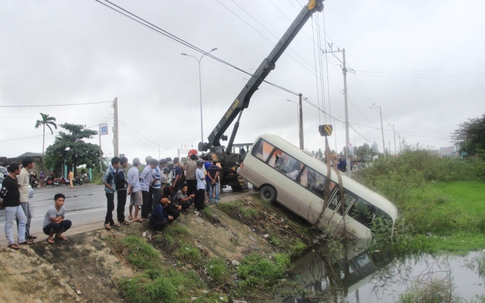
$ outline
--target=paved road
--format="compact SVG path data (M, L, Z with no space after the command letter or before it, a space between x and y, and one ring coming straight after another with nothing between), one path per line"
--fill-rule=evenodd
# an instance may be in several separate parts
M53 198L56 193L63 193L66 197L65 207L67 211L66 215L66 219L70 219L73 223L73 229L68 232L72 234L78 232L97 229L103 227L104 220L106 213L106 199L103 186L91 184L85 184L81 186L75 186L72 190L65 186L41 188L34 189L34 197L29 201L33 217L31 223L31 233L39 238L35 241L44 241L46 237L42 230L42 223L47 210L54 202ZM4 232L5 218L5 214L4 210L0 210L0 242L1 248L5 248L7 244ZM112 214L116 220L116 209ZM128 206L127 204L125 214L128 214Z

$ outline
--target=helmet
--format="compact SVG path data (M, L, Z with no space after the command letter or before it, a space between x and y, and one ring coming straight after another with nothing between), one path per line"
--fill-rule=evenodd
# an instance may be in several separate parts
M196 155L198 154L197 150L193 149L192 149L188 151L188 156L191 157L189 156L193 154Z
M198 167L199 166L203 166L204 164L204 160L200 159L196 161Z

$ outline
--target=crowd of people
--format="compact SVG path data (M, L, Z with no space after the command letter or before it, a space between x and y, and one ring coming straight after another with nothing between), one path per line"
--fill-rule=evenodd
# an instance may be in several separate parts
M112 158L110 167L108 167L103 177L107 202L107 211L104 224L105 230L110 230L114 226L129 225L133 222L141 222L148 220L149 226L154 230L161 231L178 218L182 214L187 214L192 204L196 213L203 210L206 203L219 203L221 167L216 155L198 158L196 150L190 150L186 164L182 164L177 157L173 159L169 158L158 160L151 157L145 157L145 167L140 171L140 158L133 158L132 167L126 172L129 160L125 157L116 157ZM128 221L125 216L125 206L130 196ZM115 208L115 193L116 195L116 215L117 223L113 217L113 212Z
M34 167L34 160L30 157L25 157L22 162L22 166L17 163L10 164L7 169L8 173L3 181L0 191L0 198L2 198L2 205L5 209L5 233L8 243L8 247L15 250L19 250L19 245L32 245L37 237L30 233L30 227L32 216L29 203L30 177L29 171ZM45 216L43 224L43 232L48 235L47 242L50 244L55 244L54 237L61 240L68 240L63 234L71 227L71 221L65 219L65 211L64 206L65 196L57 193L54 197L54 204L48 210ZM17 223L18 245L14 239L12 230L15 219Z
M128 225L132 222L142 222L147 219L151 229L161 231L178 218L182 214L188 214L190 207L193 206L196 214L203 210L206 203L219 203L221 167L216 155L198 158L195 150L190 150L186 164L182 164L177 157L173 159L169 158L158 160L147 156L145 167L140 171L140 161L137 157L133 159L131 168L126 172L129 160L125 157L113 157L103 177L103 181L107 203L107 211L104 223L105 229L110 230L114 226ZM30 171L34 165L34 159L26 156L21 165L17 163L10 164L7 169L8 173L1 186L0 195L5 212L5 233L9 248L18 250L20 245L32 245L37 237L30 233L30 226L32 215L29 203L29 192L32 177ZM67 240L64 233L71 228L72 222L65 219L66 208L64 208L65 196L60 192L54 196L54 204L48 209L43 222L43 231L48 237L46 241L50 244L55 244L55 239L63 241ZM18 245L13 236L13 230L14 219L17 223ZM125 208L129 196L129 217L125 218ZM112 215L115 208L115 193L116 197L116 222Z

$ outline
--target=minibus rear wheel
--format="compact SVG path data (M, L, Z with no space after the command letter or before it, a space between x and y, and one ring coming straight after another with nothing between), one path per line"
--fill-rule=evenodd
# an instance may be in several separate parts
M270 185L263 185L265 186L261 186L259 190L259 195L261 199L262 200L267 202L274 203L276 200L276 193L277 195L275 188Z

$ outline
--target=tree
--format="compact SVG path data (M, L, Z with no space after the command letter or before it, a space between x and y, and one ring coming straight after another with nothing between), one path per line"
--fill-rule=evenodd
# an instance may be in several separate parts
M481 118L469 119L465 122L459 124L459 128L452 133L452 142L459 147L460 150L465 152L471 155L484 155L485 151L485 113Z
M98 131L86 129L83 125L65 123L60 125L63 128L70 132L66 133L61 131L55 140L54 144L48 147L46 151L46 165L53 167L61 166L64 162L69 167L73 167L74 174L78 165L86 165L89 169L97 165L100 155L100 149L98 145L84 142L83 139L89 139L96 135Z
M57 124L55 123L56 119L55 117L49 117L49 115L48 114L40 113L41 117L41 120L37 120L35 126L35 128L38 128L41 124L43 127L43 137L42 154L42 158L44 158L45 142L45 127L47 126L51 132L52 135L53 133L52 127L55 127L53 128L57 129Z

